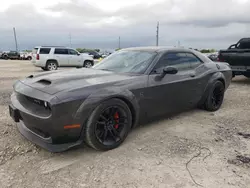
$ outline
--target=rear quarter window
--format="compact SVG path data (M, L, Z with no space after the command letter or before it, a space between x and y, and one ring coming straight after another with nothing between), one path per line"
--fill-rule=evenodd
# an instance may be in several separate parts
M68 55L69 53L68 54L68 49L64 49L56 48L54 54Z
M52 48L40 48L40 50L39 54L49 54L51 49Z

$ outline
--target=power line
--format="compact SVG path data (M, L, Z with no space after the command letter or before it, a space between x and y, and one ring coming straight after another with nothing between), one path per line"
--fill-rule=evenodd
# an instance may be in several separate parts
M156 46L160 45L159 44L159 22L157 22L157 26L156 35Z
M18 50L17 40L15 26L13 29L15 42L16 50L17 52Z

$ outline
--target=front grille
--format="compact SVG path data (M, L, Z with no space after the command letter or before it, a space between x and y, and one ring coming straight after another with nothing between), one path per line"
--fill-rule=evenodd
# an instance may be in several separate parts
M17 93L17 98L21 105L29 111L37 115L39 115L45 117L49 116L51 113L51 109L49 104L44 101L27 96L19 93Z

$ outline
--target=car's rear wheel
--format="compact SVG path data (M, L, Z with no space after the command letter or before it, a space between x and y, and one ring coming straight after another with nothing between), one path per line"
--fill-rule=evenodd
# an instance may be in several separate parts
M45 70L54 71L52 70L57 70L58 66L56 61L48 61L45 68L47 69Z
M132 117L131 112L128 106L122 100L116 99L110 99L112 100L105 101L95 108L88 120L84 131L85 135L85 140L88 145L97 150L110 150L115 148L119 146L126 138L128 134L132 124Z
M90 61L86 60L84 63L83 67L88 68L92 67L93 65L94 64Z
M225 88L224 84L220 81L219 80L215 82L214 82L209 91L209 93L204 105L205 110L210 111L217 111L221 106L223 102L224 96Z
M33 58L29 56L28 56L27 60L31 60Z

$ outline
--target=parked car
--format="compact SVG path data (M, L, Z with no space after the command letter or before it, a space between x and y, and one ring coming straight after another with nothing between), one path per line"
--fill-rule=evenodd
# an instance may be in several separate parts
M74 49L65 47L61 47L57 46L58 47L52 46L41 46L39 47L35 47L32 54L32 62L34 66L40 67L44 70L49 70L49 71L53 70L57 70L58 67L88 67L88 68L94 65L94 63L93 58L88 55L83 55Z
M1 59L7 59L5 60L9 59L13 59L12 60L16 59L20 59L20 55L19 52L15 51L11 51L7 52L3 52L1 55Z
M216 54L211 54L207 57L213 61L218 61L218 55Z
M95 59L99 59L103 57L97 52L93 50L88 50L90 51L86 51L82 52L90 55Z
M25 60L32 60L32 53L28 52L20 52L20 59Z
M218 60L221 61L229 63L231 67L233 72L233 76L239 75L243 75L247 77L248 78L250 78L250 38L242 38L235 44L231 45L228 49L219 51Z
M130 130L136 126L142 120L146 121L154 117L172 114L194 108L198 106L210 111L215 111L219 109L223 103L224 93L231 82L232 72L227 63L215 63L199 52L187 49L179 48L149 47L123 49L114 53L91 68L76 69L31 75L24 79L18 81L13 85L14 91L11 97L11 103L9 107L10 115L17 124L18 129L26 138L39 145L53 152L58 152L66 150L74 146L79 145L84 141L93 148L99 150L109 150L118 147L126 138Z

